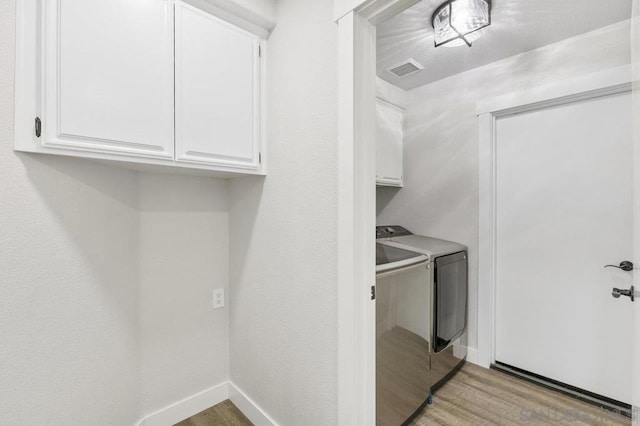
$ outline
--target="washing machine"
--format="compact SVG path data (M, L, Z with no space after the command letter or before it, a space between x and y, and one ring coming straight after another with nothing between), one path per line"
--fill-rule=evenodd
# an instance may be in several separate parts
M376 285L376 363L377 383L376 396L378 425L382 426L403 424L411 420L432 399L431 395L459 370L467 357L466 346L461 342L467 323L468 273L467 247L458 243L414 234L402 226L393 225L376 227L377 276Z

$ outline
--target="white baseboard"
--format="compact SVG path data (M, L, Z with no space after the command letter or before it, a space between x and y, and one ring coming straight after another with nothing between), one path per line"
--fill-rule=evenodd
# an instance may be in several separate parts
M468 347L467 350L467 361L473 364L478 365L482 367L485 367L481 365L480 365L478 361L478 352L477 348Z
M277 426L277 423L270 418L258 405L241 390L230 381L226 381L168 406L153 413L148 415L136 424L136 426L171 426L221 402L230 399L247 418L257 426Z
M453 354L456 358L460 359L465 356L467 361L473 364L483 366L478 363L478 352L477 348L469 347L465 346L460 343L455 343L453 346Z
M229 398L248 419L257 426L277 426L277 423L249 397L240 389L231 382L229 382Z
M224 382L170 405L158 411L148 415L137 425L139 426L169 426L173 425L229 398L229 382Z
M632 424L634 426L640 426L640 407L638 406L633 406L633 410L632 413L633 417Z

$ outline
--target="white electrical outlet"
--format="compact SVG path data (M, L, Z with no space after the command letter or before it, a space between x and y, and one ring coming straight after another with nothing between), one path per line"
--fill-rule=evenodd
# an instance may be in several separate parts
M213 309L216 309L223 308L225 304L224 297L224 289L214 289L213 294Z

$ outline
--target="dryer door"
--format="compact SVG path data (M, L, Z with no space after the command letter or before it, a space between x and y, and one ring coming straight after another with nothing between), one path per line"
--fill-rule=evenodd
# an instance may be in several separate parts
M466 325L468 274L467 256L466 251L439 257L435 259L434 296L434 351L438 353L446 348L464 333Z

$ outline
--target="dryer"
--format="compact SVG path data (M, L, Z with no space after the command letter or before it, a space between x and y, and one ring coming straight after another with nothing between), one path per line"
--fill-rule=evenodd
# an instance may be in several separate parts
M378 247L395 248L421 254L427 260L419 263L424 266L424 272L414 271L412 276L407 273L404 278L399 274L396 281L389 281L386 274L379 269L377 283L377 327L378 345L382 344L381 337L389 327L388 316L393 318L392 324L398 329L406 334L408 329L415 341L421 340L425 342L426 360L429 372L426 378L429 392L424 394L425 404L430 398L430 394L444 384L463 364L466 358L466 346L461 343L461 339L466 329L467 313L468 274L467 247L459 243L413 234L404 227L394 226L377 226L376 231L376 242ZM398 401L387 401L389 393L381 387L382 383L378 379L377 402L379 415L388 406L393 405L397 407ZM382 364L386 360L380 359L377 366L378 374L382 377L389 372L391 366ZM377 425L387 424L380 418ZM411 297L402 297L405 292ZM415 415L421 410L417 408Z

